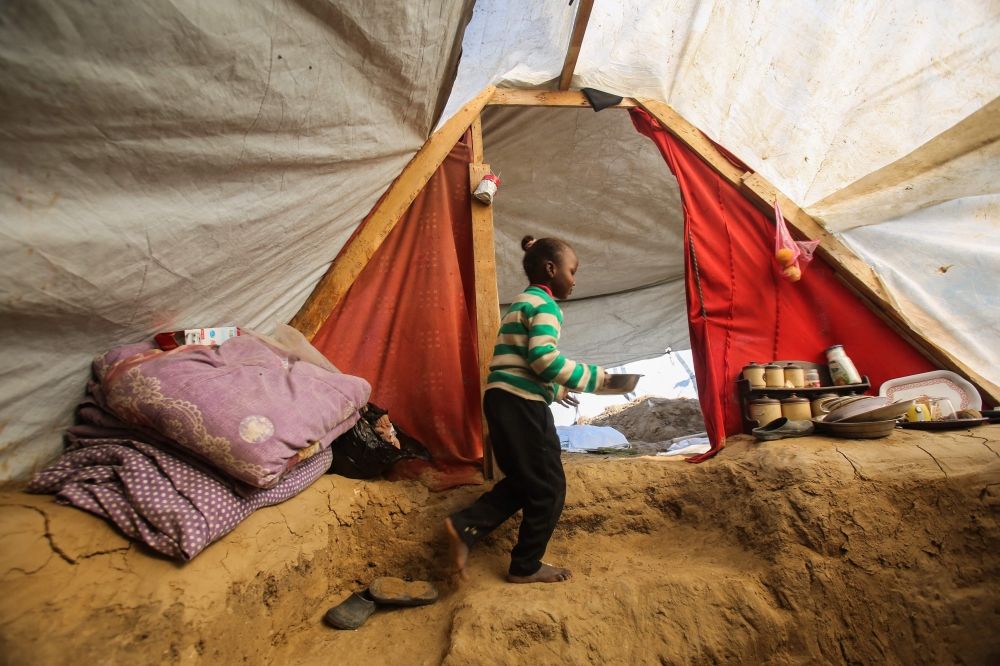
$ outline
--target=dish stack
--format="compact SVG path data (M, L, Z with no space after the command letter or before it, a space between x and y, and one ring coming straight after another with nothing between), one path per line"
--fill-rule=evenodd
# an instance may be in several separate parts
M894 403L891 398L881 396L853 396L828 398L820 402L819 408L823 413L812 418L818 431L833 436L852 439L875 439L889 436L896 427L896 420L906 414L914 405L914 399Z
M860 382L838 385L834 380L827 365L803 361L786 361L773 361L764 365L752 363L743 368L737 384L742 410L744 432L750 434L757 428L766 426L775 420L784 417L792 421L809 420L816 415L824 413L819 410L820 401L832 398L850 396L857 397L871 388L867 377L860 377Z

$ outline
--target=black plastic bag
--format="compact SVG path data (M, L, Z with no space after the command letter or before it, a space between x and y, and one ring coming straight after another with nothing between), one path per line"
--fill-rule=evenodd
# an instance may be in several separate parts
M596 112L598 112L606 108L620 104L624 98L620 96L615 95L591 88L582 88L581 91L587 99Z
M375 425L381 417L389 413L372 403L368 403L357 423L332 443L333 460L328 472L355 479L371 479L379 476L401 460L414 459L430 461L432 457L422 443L402 432L393 424L400 447L398 448L384 439L376 431Z

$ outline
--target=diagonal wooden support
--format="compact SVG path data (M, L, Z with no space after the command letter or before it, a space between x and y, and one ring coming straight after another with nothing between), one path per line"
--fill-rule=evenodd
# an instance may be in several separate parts
M559 91L568 91L579 55L580 49L586 32L593 6L595 0L580 0L572 31L569 45L561 74L559 86Z
M339 302L346 294L357 277L461 137L479 115L480 111L493 96L496 87L491 85L467 104L432 135L406 166L371 213L363 227L332 264L290 324L311 341Z
M759 174L746 172L732 164L708 138L665 103L649 99L637 98L638 105L656 118L664 128L698 155L702 160L725 180L737 188L773 220L774 201L778 202L789 226L800 239L821 240L816 252L833 268L838 279L857 295L864 304L939 368L948 369L966 378L995 403L1000 405L1000 388L929 339L898 308L871 267L856 255L838 239Z
M581 91L563 91L541 90L513 89L498 88L487 104L491 106L549 107L585 108L592 109L590 102ZM623 109L634 108L639 105L634 98L624 98L622 102L606 109Z

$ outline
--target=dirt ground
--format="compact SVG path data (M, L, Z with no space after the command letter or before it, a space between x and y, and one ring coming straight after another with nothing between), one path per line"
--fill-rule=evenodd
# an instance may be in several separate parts
M718 456L701 465L650 457L565 456L568 500L546 560L573 568L572 582L515 587L504 580L517 520L512 520L473 551L470 582L459 585L447 566L442 518L473 500L483 488L469 487L434 495L415 483L359 482L327 476L289 502L257 512L185 566L164 560L120 537L101 520L53 503L50 497L0 492L0 654L5 664L389 664L772 663L990 664L1000 662L1000 425L940 434L898 431L885 440L855 441L814 437L761 444L735 437ZM434 607L378 611L359 631L336 631L320 622L326 609L383 574L437 581L443 595Z

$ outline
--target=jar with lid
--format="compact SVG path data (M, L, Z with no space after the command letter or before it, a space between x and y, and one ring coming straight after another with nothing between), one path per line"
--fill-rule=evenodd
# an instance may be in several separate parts
M765 381L766 387L773 388L783 388L785 384L784 368L776 363L770 363L765 366Z
M782 408L780 400L771 398L763 397L749 400L747 403L748 407L749 419L758 421L760 428L783 416L782 415Z
M781 411L782 415L791 421L796 420L810 420L812 416L809 399L793 395L781 401Z
M805 369L803 373L804 375L804 383L806 388L817 388L821 387L821 382L818 370L814 369Z
M765 367L752 362L743 368L742 374L743 378L749 381L752 388L764 388L766 385L764 377L765 375Z
M837 398L838 396L832 393L828 393L826 394L822 394L813 398L811 402L811 412L812 416L820 416L826 413L826 410L822 409L821 404L828 400Z
M827 359L830 372L834 385L841 386L861 383L861 377L850 358L845 353L842 345L835 345L825 350L825 354Z
M801 388L805 387L804 371L802 367L793 363L787 363L784 369L784 379L791 382L794 388Z

